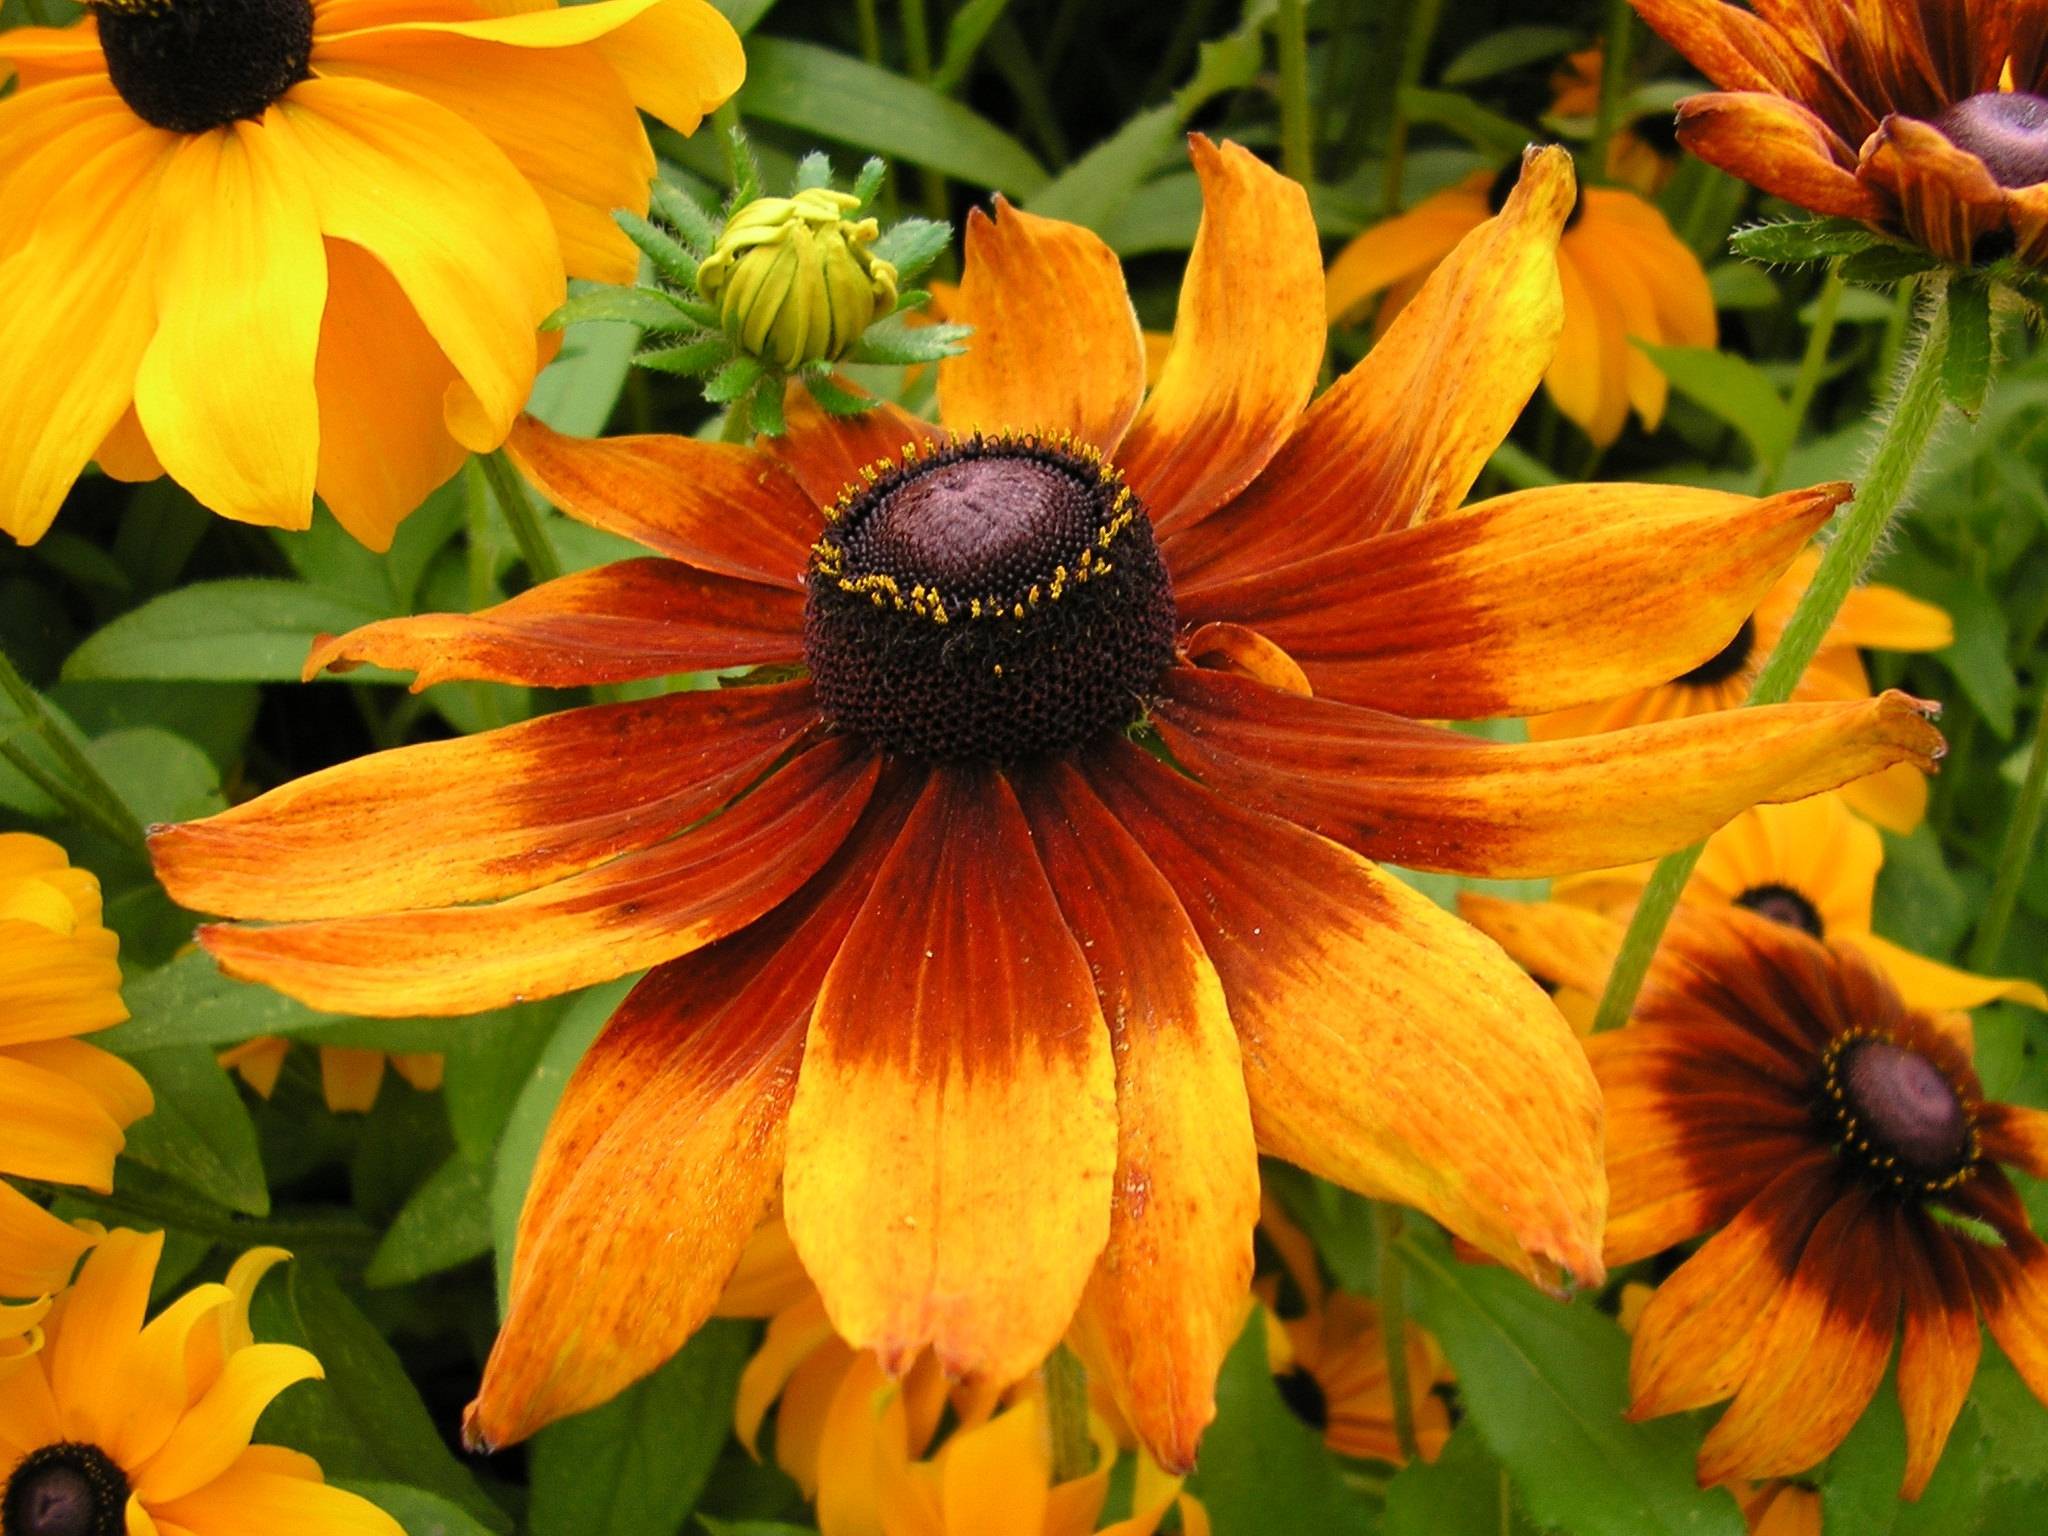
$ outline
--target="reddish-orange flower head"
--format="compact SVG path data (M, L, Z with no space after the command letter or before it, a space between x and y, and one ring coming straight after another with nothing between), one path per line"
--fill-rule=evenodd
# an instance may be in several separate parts
M1148 1447L1169 1468L1189 1465L1249 1284L1260 1150L1428 1214L1535 1280L1600 1274L1599 1106L1582 1051L1550 1004L1495 946L1369 861L1499 876L1606 866L1681 846L1756 800L1800 796L1901 759L1929 763L1940 739L1908 699L1788 706L1537 746L1500 746L1421 722L1558 708L1668 677L1713 655L1844 493L1837 485L1762 500L1661 486L1563 486L1458 506L1541 376L1560 323L1555 245L1574 193L1568 157L1537 150L1507 206L1450 254L1365 362L1310 406L1324 343L1320 250L1304 193L1240 148L1193 140L1206 202L1170 354L1148 394L1140 334L1114 254L1089 231L1005 207L970 219L955 315L975 327L973 350L940 366L941 426L887 408L831 419L793 395L788 434L753 448L662 436L579 443L525 422L511 452L566 511L659 552L557 580L482 613L392 620L319 645L312 665L376 663L450 676L572 687L720 668L768 668L750 683L566 712L486 735L378 754L155 838L160 871L187 906L275 923L205 930L226 969L348 1014L465 1013L654 967L591 1050L562 1101L528 1193L509 1316L470 1425L497 1444L604 1399L662 1362L698 1326L779 1188L790 1235L838 1333L900 1372L929 1347L948 1373L1002 1384L1030 1371L1074 1324Z
M1852 217L1910 239L1949 263L1981 263L2013 256L2030 267L2048 266L2048 7L2039 0L1880 0L1874 4L1760 2L1754 12L1721 0L1631 0L1646 20L1722 89L1679 104L1679 141L1702 158L1778 196L1823 214Z
M1734 1401L1704 1442L1698 1466L1702 1483L1795 1475L1840 1445L1879 1387L1904 1320L1897 1380L1909 1440L1904 1494L1916 1498L1932 1473L1976 1370L1979 1312L2030 1388L2048 1401L2048 1256L2001 1164L2048 1175L2048 1113L1983 1100L1965 1016L1915 1013L1859 949L1822 944L1791 928L1747 913L1681 913L1629 1026L1587 1042L1608 1105L1608 1162L1613 1198L1606 1256L1624 1264L1706 1232L1714 1235L1654 1294L1636 1332L1630 1382L1639 1418Z

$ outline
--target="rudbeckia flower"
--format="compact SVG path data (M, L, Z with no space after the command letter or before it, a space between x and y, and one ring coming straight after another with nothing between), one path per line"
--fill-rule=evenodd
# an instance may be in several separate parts
M1568 157L1536 150L1519 191L1445 263L1370 357L1311 407L1324 339L1319 251L1305 193L1243 150L1193 140L1206 208L1184 285L1173 351L1148 398L1138 329L1114 255L1089 231L1007 208L970 219L959 304L977 345L940 366L940 427L887 408L831 419L793 395L788 433L756 448L661 436L581 443L523 422L511 452L565 510L661 552L545 584L482 613L390 620L317 645L310 662L563 686L757 667L754 683L596 707L349 763L155 838L159 872L186 907L273 923L208 927L202 939L227 970L343 1014L457 1014L653 967L587 1055L560 1104L528 1192L508 1318L468 1424L473 1441L500 1445L608 1397L670 1356L704 1318L779 1188L790 1237L838 1335L900 1374L929 1347L951 1377L1018 1381L1074 1326L1093 1336L1126 1417L1165 1467L1188 1467L1249 1287L1261 1149L1355 1189L1415 1206L1530 1278L1599 1275L1599 1107L1575 1037L1505 954L1371 860L1488 875L1609 866L1685 844L1755 800L1803 796L1895 761L1930 762L1940 737L1907 698L1734 712L1578 742L1509 747L1421 723L1553 709L1673 674L1714 654L1846 491L1838 485L1763 499L1661 486L1563 486L1456 508L1536 383L1559 323L1554 244L1573 197Z
M1785 572L1719 654L1667 682L1529 721L1531 739L1553 740L1742 706L1819 566L1818 551L1806 551ZM1795 700L1850 700L1870 697L1872 687L1860 653L1865 649L1918 653L1943 649L1954 641L1953 623L1945 611L1891 587L1872 583L1853 589L1792 693ZM1928 786L1924 774L1887 770L1855 782L1843 791L1855 810L1891 831L1910 833L1925 817Z
M1849 810L1843 794L1829 794L1790 805L1754 807L1710 837L1681 901L1690 908L1743 908L1811 935L1855 948L1879 966L1911 1007L1932 1011L1972 1008L2002 999L2048 1009L2048 993L2028 980L1976 976L1915 954L1872 932L1872 904L1885 850L1877 830ZM1653 866L1639 866L1561 878L1552 887L1553 902L1524 905L1472 894L1460 898L1463 914L1546 980L1579 995L1558 1000L1569 1018L1598 994L1626 924Z
M126 1128L152 1108L150 1088L130 1065L76 1037L120 1023L128 1016L119 994L118 939L102 924L99 886L89 871L70 867L63 849L44 839L23 833L0 833L0 1174L108 1192ZM39 1296L66 1283L91 1238L0 1181L0 1297Z
M2009 0L1883 0L1859 11L1836 5L1771 5L1760 14L1719 0L1632 0L1638 13L1721 89L1679 103L1678 141L1707 162L1813 212L1857 219L1918 244L1947 262L1966 264L2013 256L2030 266L2048 265L2048 35L2036 4Z
M313 1459L284 1447L249 1443L258 1418L281 1391L322 1374L319 1361L300 1347L254 1343L248 1323L249 1300L265 1272L287 1256L276 1249L255 1249L236 1262L223 1283L200 1285L144 1322L163 1235L116 1231L105 1236L43 1320L41 1350L0 1371L0 1528L13 1535L171 1532L223 1536L289 1531L296 1536L403 1536L395 1520L357 1495L325 1485Z
M1649 198L1662 189L1676 169L1676 144L1668 114L1640 116L1618 124L1611 138L1606 163L1607 176ZM1553 97L1550 116L1589 121L1597 116L1604 68L1604 46L1599 44L1570 54L1552 77Z
M1630 1365L1631 1417L1646 1418L1734 1400L1706 1437L1697 1464L1702 1484L1792 1476L1818 1463L1841 1443L1882 1384L1903 1321L1897 1379L1907 1438L1904 1496L1924 1490L1977 1369L1980 1315L2029 1388L2048 1401L2048 1254L2002 1164L2048 1175L2048 1113L1985 1100L1971 1065L1968 1016L1914 1012L1864 955L1748 913L1680 913L1629 1025L1586 1042L1606 1099L1611 1211L1605 1246L1610 1264L1629 1263L1704 1234L1709 1239L1659 1287L1639 1318Z
M1563 300L1563 325L1543 383L1559 411L1602 447L1618 439L1631 408L1648 431L1660 425L1668 397L1668 380L1635 340L1661 346L1712 347L1718 334L1715 307L1704 270L1656 208L1631 191L1587 186L1578 192L1556 252ZM1330 265L1326 283L1327 316L1333 326L1357 320L1374 295L1386 291L1375 315L1375 333L1382 338L1446 256L1500 208L1515 180L1512 165L1499 174L1479 172L1351 240Z
M329 1111L366 1113L375 1107L388 1066L415 1089L429 1092L441 1087L446 1063L441 1052L396 1052L322 1045L319 1050L323 1095ZM266 1100L272 1095L292 1043L283 1036L261 1036L219 1053L219 1065L234 1070L251 1089Z
M630 282L636 253L609 217L618 206L644 211L655 165L637 107L687 132L739 86L744 64L733 29L706 0L613 0L561 8L548 0L96 0L74 27L0 32L0 82L16 77L0 119L0 527L25 544L41 537L89 459L121 480L170 475L213 511L248 523L305 528L316 491L352 535L381 551L402 519L472 451L498 447L527 396L540 360L536 327L565 297L565 275Z

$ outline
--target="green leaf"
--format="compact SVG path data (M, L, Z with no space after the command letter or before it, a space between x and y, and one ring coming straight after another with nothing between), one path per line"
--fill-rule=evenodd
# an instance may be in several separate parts
M887 229L870 247L873 255L892 264L896 268L900 285L905 285L922 273L950 246L953 235L952 225L944 222L919 218L903 219Z
M1738 229L1729 236L1729 248L1738 256L1765 265L1806 263L1857 254L1883 243L1882 237L1857 221L1836 217L1813 217L1765 222Z
M1930 270L1939 264L1936 256L1916 248L1888 243L1878 243L1845 258L1840 269L1844 278L1851 282L1869 286L1890 287L1905 279Z
M709 1536L817 1536L812 1527L795 1525L783 1522L758 1520L727 1521L699 1514L698 1521Z
M756 37L748 47L748 78L737 100L742 115L936 170L961 180L1023 198L1030 196L1047 183L1048 173L1022 144L977 114L930 88L813 43Z
M1948 346L1942 360L1944 389L1952 403L1972 419L1981 411L1992 371L1993 355L1989 283L1961 275L1950 283L1947 296Z
M270 1212L270 1199L252 1121L237 1090L210 1050L196 1046L182 1046L130 1055L127 1060L148 1082L156 1101L154 1111L129 1128L123 1156L160 1174L222 1208L261 1218Z
M651 202L654 212L663 220L675 228L684 241L700 253L708 254L716 243L718 231L715 221L687 192L667 181L657 180L651 190Z
M774 6L777 0L710 0L715 8L722 12L737 32L743 37L750 33Z
M1317 1434L1286 1405L1275 1386L1267 1352L1265 1310L1256 1306L1225 1362L1217 1384L1218 1417L1204 1436L1201 1458L1188 1486L1205 1505L1219 1536L1323 1536L1362 1528L1365 1507L1344 1482Z
M1504 28L1464 48L1444 68L1439 79L1445 86L1463 86L1563 54L1578 44L1582 35L1572 28L1538 25L1523 25Z
M755 432L765 436L774 437L782 435L786 429L784 406L784 383L779 377L769 376L760 380L753 392L750 404L751 421Z
M253 1311L258 1337L306 1347L323 1364L325 1380L297 1386L272 1405L263 1418L266 1437L313 1455L330 1477L403 1485L448 1500L485 1528L505 1536L514 1526L450 1452L390 1346L324 1269L302 1260L291 1265L285 1284L268 1284L259 1291Z
M660 277L679 288L694 290L698 272L698 260L678 240L649 220L628 210L621 209L614 212L614 220L646 257Z
M955 12L949 24L947 36L941 57L933 72L931 83L933 89L949 95L964 79L987 33L1007 8L1010 0L966 0Z
M1631 338L1631 343L1647 354L1667 376L1674 390L1741 434L1758 462L1776 462L1789 446L1798 425L1767 374L1749 359L1715 349L1656 346Z
M599 287L568 299L544 320L542 329L561 330L572 324L595 321L633 324L652 330L675 330L695 324L677 299L659 289L644 285L632 287Z
M722 367L709 379L704 388L705 398L715 404L728 404L747 394L764 375L764 365L754 357L741 355Z
M832 415L854 415L871 408L875 402L872 397L856 394L842 388L827 375L819 372L807 372L802 376L805 388L819 406Z
M847 359L852 362L891 365L908 365L932 362L961 353L972 328L965 325L943 323L915 326L885 321L867 329Z
M806 154L799 160L793 180L793 188L797 191L829 187L832 179L832 167L829 158L821 152L813 151Z
M473 1160L489 1159L533 1068L544 1051L566 1005L562 999L550 999L505 1010L496 1028L479 1028L481 1019L467 1021L447 1050L443 1091L451 1130L459 1149Z
M1777 285L1768 274L1751 264L1730 261L1715 264L1708 272L1709 285L1716 308L1722 310L1766 309L1775 306L1782 297Z
M192 819L226 809L218 768L199 746L168 730L146 727L115 730L95 739L87 749L87 756L144 825Z
M1400 101L1411 122L1437 125L1454 133L1494 159L1503 161L1516 157L1531 141L1531 133L1523 126L1474 102L1470 97L1454 92L1411 86L1401 88Z
M334 1016L318 1013L265 987L235 981L223 975L209 954L194 949L158 970L127 982L123 995L131 1016L127 1022L94 1036L94 1042L123 1055L175 1046L225 1046L266 1034L297 1034L333 1021Z
M1457 1428L1434 1464L1417 1460L1397 1473L1388 1486L1383 1536L1535 1536L1535 1530L1514 1503L1512 1485L1498 1460L1489 1451L1473 1425L1468 1422Z
M1988 1466L1983 1422L1974 1404L1966 1403L1950 1433L1948 1443L1929 1485L1917 1503L1905 1504L1899 1497L1905 1459L1905 1431L1893 1377L1889 1375L1846 1439L1817 1476L1822 1493L1823 1530L1829 1536L1967 1536L1978 1529L1978 1514Z
M487 1162L457 1153L449 1158L412 1196L391 1222L365 1273L365 1283L375 1288L401 1285L453 1268L491 1252L492 1244L489 1217L489 1168Z
M1700 1490L1693 1477L1698 1430L1680 1418L1632 1424L1625 1419L1628 1340L1615 1322L1585 1304L1563 1305L1502 1270L1461 1264L1411 1238L1401 1242L1415 1316L1436 1335L1456 1370L1461 1392L1477 1431L1509 1470L1532 1520L1580 1536L1743 1536L1742 1514L1724 1489Z
M729 339L720 333L675 346L648 349L639 353L633 360L638 367L684 376L700 376L730 360L734 355L734 347Z
M482 1525L460 1506L425 1490L379 1481L339 1480L336 1485L365 1498L395 1518L408 1536L486 1536L493 1528Z
M1907 590L1949 612L1955 628L1954 643L1933 655L1935 660L1956 679L1966 696L2001 742L2013 739L2020 689L2011 649L2011 635L2005 607L1989 590L1965 573L1918 560L1900 560L1895 568Z
M750 1353L753 1329L743 1321L725 1320L707 1323L670 1362L602 1407L546 1428L533 1442L531 1536L667 1536L677 1530L697 1502L729 1436L739 1377Z
M342 599L303 583L257 577L195 583L162 595L113 620L78 647L64 664L63 677L68 680L113 679L297 682L316 636L342 632L386 616L385 612Z

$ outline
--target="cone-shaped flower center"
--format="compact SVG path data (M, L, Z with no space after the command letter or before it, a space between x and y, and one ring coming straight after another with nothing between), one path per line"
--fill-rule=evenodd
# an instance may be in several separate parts
M1823 924L1816 906L1799 891L1781 884L1768 883L1747 889L1735 898L1735 904L1770 920L1798 930L1816 938L1823 937Z
M2048 98L2022 92L1984 92L1966 98L1945 109L1933 123L1951 142L1980 159L1998 184L2011 189L2048 182Z
M129 1495L128 1481L116 1464L95 1446L66 1443L44 1447L25 1458L10 1476L0 1500L0 1536L119 1536L126 1528L124 1509Z
M1753 618L1745 618L1737 632L1721 651L1675 680L1677 684L1684 686L1708 687L1723 682L1739 673L1749 661L1755 644L1755 626Z
M1139 719L1144 699L1172 659L1176 617L1170 584L1143 508L1100 456L1078 444L1009 435L970 439L871 468L838 502L811 559L805 649L821 708L832 722L892 750L919 757L1014 762L1074 747Z
M120 96L137 115L155 127L182 133L201 133L244 118L256 118L290 87L307 77L313 28L311 0L92 0L109 75Z
M1931 1193L1960 1183L1977 1157L1976 1137L1969 1112L1955 1084L1937 1063L1919 1052L1881 1038L1858 1036L1839 1041L1825 1059L1825 1087L1842 1139L1841 1151L1862 1161L1870 1172L1895 1188Z

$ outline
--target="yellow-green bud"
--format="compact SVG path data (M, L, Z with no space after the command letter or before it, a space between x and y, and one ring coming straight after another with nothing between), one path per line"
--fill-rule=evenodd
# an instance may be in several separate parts
M859 204L852 194L812 187L787 198L765 196L743 206L730 219L714 250L698 269L698 287L706 302L718 305L723 326L747 353L788 371L809 362L837 360L855 343L868 325L893 307L897 293L895 268L867 249L880 231L874 218L851 221L845 216Z

